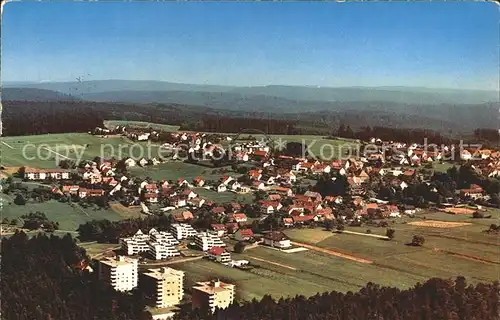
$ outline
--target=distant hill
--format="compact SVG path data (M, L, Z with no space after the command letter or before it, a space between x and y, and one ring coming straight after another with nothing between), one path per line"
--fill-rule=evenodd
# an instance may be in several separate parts
M434 89L418 87L345 87L335 88L327 87L293 86L273 85L265 86L243 87L209 85L187 84L157 81L121 80L93 80L80 82L51 82L18 84L4 83L3 87L26 87L58 91L76 96L103 93L107 101L120 100L126 95L128 101L136 101L145 96L148 91L152 93L147 94L148 101L161 102L166 96L160 92L175 91L177 100L181 91L207 93L227 93L221 95L218 99L233 101L237 93L243 98L255 96L265 96L283 98L294 101L336 102L369 101L387 101L408 104L473 104L499 101L499 93L495 91L445 89ZM117 96L113 97L110 92L117 92ZM96 99L105 99L96 95ZM189 95L183 98L192 99Z
M27 88L3 88L1 91L1 96L2 100L32 101L75 101L79 99L70 95L55 91L43 89Z
M67 94L77 95L78 94L86 94L103 92L124 91L192 91L215 92L228 92L235 88L229 86L207 85L186 84L161 81L120 80L91 80L93 81L55 82L29 83L11 83L7 82L3 84L3 87L25 87L42 89L58 91Z
M152 114L147 110L139 112L133 109L142 106L167 112L164 105L175 106L174 112L176 121L190 121L204 114L252 117L262 117L323 123L325 127L341 122L354 126L367 125L382 125L398 127L419 127L448 132L470 131L476 128L497 128L499 103L489 101L498 101L498 93L490 91L393 87L366 88L362 87L338 88L324 88L297 86L280 86L238 87L182 84L158 81L103 80L103 81L29 83L19 84L15 88L8 83L4 84L3 100L53 101L70 100L80 100L102 102L102 106L108 108L111 102L113 106L112 118L121 117L122 112L131 117L130 120L146 121ZM138 116L139 113L147 116Z
M341 102L358 101L386 101L410 104L440 104L444 103L457 104L466 104L492 102L499 100L498 92L492 91L466 90L442 89L436 89L405 87L350 87L340 88L293 86L280 86L272 85L271 86L236 88L231 91L243 94L252 95L260 95L280 97L296 100Z

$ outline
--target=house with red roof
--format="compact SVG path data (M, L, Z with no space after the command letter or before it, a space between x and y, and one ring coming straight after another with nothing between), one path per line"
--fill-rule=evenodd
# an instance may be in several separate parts
M230 219L238 223L242 223L247 221L248 220L246 215L243 213L234 213L229 216Z
M225 250L224 248L218 247L212 247L211 249L207 251L207 256L210 260L224 264L228 263L231 261L231 257L230 253Z
M241 206L240 204L236 202L233 202L229 204L229 207L228 205L230 211L235 212L239 211L241 210Z
M283 217L283 225L286 227L292 227L294 224L293 218L289 218L285 217L284 219Z
M268 154L268 152L264 150L257 150L255 151L254 151L252 155L254 158L261 159L267 158Z
M220 215L225 214L226 209L225 208L221 206L216 206L218 207L214 207L209 211L213 214Z
M230 176L224 176L222 177L220 182L225 185L227 186L230 182L234 180L235 179Z
M279 186L275 186L271 189L274 190L276 192L290 197L293 196L293 192L291 188L283 187Z
M175 221L180 222L185 222L194 219L192 212L188 211L182 211L184 212L179 212L174 214L173 216Z
M239 228L239 227L238 223L234 222L229 222L225 224L228 234L234 234Z
M183 191L182 195L186 197L189 200L196 198L198 195L196 193L189 189L187 189Z
M235 240L240 241L247 241L253 238L254 234L251 228L241 229L241 228L237 230L235 234Z
M193 181L195 186L198 187L202 187L205 183L204 179L201 177L196 177Z
M187 201L191 206L199 208L203 206L205 204L206 200L204 198L196 197L198 198L194 198Z
M222 224L212 224L211 223L210 228L218 237L222 237L222 236L226 235L227 231L227 229L226 225Z
M65 185L63 186L62 187L62 192L66 194L67 193L71 195L77 195L80 188L78 185Z
M262 174L260 170L249 170L248 173L249 177L254 180L260 180L262 178Z
M80 188L78 192L78 196L81 198L92 197L96 197L103 196L105 193L106 192L102 189L92 189Z
M157 203L158 201L158 194L153 192L151 193L145 193L144 196L145 201L149 202L150 203Z
M114 179L114 177L103 177L102 180L103 183L114 187L117 185L118 185L119 182Z
M483 197L483 193L484 191L480 186L476 184L472 184L469 189L461 189L460 192L460 196L466 198L464 197L468 197L475 200Z
M309 223L315 220L315 215L305 215L301 216L294 216L292 217L294 224L300 224Z

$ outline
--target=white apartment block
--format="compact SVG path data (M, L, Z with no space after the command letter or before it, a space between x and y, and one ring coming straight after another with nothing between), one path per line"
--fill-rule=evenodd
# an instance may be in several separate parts
M145 235L140 229L133 237L121 239L122 249L129 255L136 255L145 252L149 254L154 259L159 260L180 255L179 251L174 246L179 244L179 241L174 238L172 234L162 231L158 231L153 228Z
M193 287L192 294L192 307L201 309L208 308L213 313L216 308L223 309L227 308L233 303L235 294L235 286L231 284L225 283L218 280L203 282L199 282Z
M170 230L175 238L179 240L193 237L197 235L198 233L191 225L187 224L172 224L170 228Z
M110 284L116 291L130 291L138 286L138 260L129 257L121 256L114 258L109 258L99 261L99 279Z
M214 247L226 247L226 244L215 234L204 232L205 233L200 233L195 236L194 241L195 245L201 250L203 251L207 251Z
M156 260L160 260L172 257L180 256L180 252L173 246L171 246L163 245L159 243L150 243L149 246L148 252L151 257Z
M184 278L184 273L185 272L166 267L161 267L163 268L151 269L141 275L140 285L142 290L145 292L147 297L149 298L150 304L157 308L167 308L179 304L183 298L184 292L184 288L183 284Z
M171 233L162 231L159 232L155 229L151 229L149 232L150 241L159 243L163 245L170 246L178 245L180 243L179 242Z
M123 250L129 255L136 255L142 252L147 252L149 248L148 242L150 238L150 234L143 234L140 228L135 235L129 238L124 238L120 239L121 245Z

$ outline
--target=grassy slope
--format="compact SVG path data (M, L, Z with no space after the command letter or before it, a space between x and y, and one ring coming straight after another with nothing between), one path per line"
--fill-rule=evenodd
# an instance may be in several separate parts
M59 222L59 229L69 231L74 231L80 224L93 219L99 219L120 220L121 216L114 211L101 209L102 210L84 209L75 204L75 207L71 207L69 204L61 203L52 200L44 203L28 203L24 206L19 206L12 203L7 204L13 200L10 196L2 195L3 205L1 212L1 219L6 218L10 220L21 216L26 213L38 211L44 212L49 220L55 221Z

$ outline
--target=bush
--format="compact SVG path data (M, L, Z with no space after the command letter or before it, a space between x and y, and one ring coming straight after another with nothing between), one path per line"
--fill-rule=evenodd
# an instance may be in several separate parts
M423 236L419 235L414 235L412 239L412 240L411 244L415 246L422 246L425 242L425 238Z
M477 219L481 218L484 218L484 215L481 213L476 211L476 212L473 213L472 217Z
M390 241L391 240L394 238L395 234L395 230L390 228L391 229L387 229L386 234L386 235Z
M26 203L26 201L24 197L20 194L18 194L15 199L14 202L17 205L25 205Z
M366 234L370 234L373 232L369 229L367 229L366 232Z

